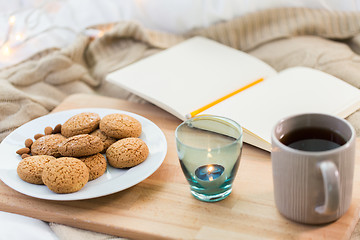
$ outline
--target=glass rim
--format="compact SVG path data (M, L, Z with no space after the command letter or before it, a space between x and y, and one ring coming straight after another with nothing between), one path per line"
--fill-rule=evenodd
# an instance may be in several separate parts
M188 123L197 119L203 119L201 118L212 120L216 119L220 119L224 121L229 124L230 124L234 127L239 130L239 136L230 143L219 147L213 148L211 149L217 149L225 147L230 146L237 143L237 142L242 141L243 134L243 130L240 124L233 120L229 118L221 116L215 115L199 115L188 119L184 121L176 127L175 132L175 139L182 144L190 148L197 149L203 149L205 148L200 148L188 145L181 141L178 137L178 132L179 128Z

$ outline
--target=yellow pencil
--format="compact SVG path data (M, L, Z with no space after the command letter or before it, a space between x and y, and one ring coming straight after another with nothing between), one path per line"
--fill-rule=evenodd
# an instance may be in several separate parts
M189 118L193 117L207 109L217 104L234 95L251 87L259 83L265 79L261 78L257 80L236 90L236 91L230 93L212 102L194 111L192 111L189 115L188 113L186 117Z

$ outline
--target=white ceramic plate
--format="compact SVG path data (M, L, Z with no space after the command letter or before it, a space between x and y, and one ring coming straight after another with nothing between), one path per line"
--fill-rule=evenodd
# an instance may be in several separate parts
M148 119L133 113L113 109L97 108L83 108L50 114L33 120L25 124L18 128L5 138L0 145L0 179L7 185L17 191L30 196L43 199L54 200L78 200L99 197L121 191L135 185L148 177L158 169L164 160L167 150L167 143L164 135L160 128ZM105 174L99 178L89 182L78 192L67 194L57 194L48 189L45 185L36 185L25 182L18 177L16 169L18 164L22 158L15 152L24 146L24 142L27 138L31 138L38 133L43 133L45 127L49 126L54 127L58 124L63 123L72 116L82 112L92 112L97 113L102 117L108 114L115 113L123 113L133 117L140 121L142 125L142 133L140 137L147 145L149 149L149 157L142 163L129 169L117 169L108 165Z

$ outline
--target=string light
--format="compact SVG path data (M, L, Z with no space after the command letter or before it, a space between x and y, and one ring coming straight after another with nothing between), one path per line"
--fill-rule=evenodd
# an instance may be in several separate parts
M4 40L2 45L0 41L0 58L6 59L16 52L16 48L17 48L24 44L32 39L36 38L42 34L58 29L66 30L75 34L79 33L71 28L67 27L57 26L52 26L34 34L25 37L25 31L20 31L13 33L15 28L14 28L18 20L15 15L29 10L30 9L21 9L14 12L9 16L8 21L8 26L7 33ZM83 30L81 33L86 35L90 37L91 39L100 38L105 34L105 32L112 28L113 24L111 26L88 29ZM46 5L49 4L50 0L46 0L39 8L31 8L32 11L24 18L24 23L25 28L31 29L35 26L29 26L30 16L32 15L37 11L41 10L43 8L45 9Z
M24 39L24 35L23 34L19 32L20 33L16 33L15 36L15 40L18 41L22 41L20 40Z
M14 26L16 21L16 17L13 15L11 15L8 19L8 30L4 41L0 48L0 52L3 57L9 57L13 51L12 50L10 46L10 37L12 33L13 27ZM15 39L17 39L21 40L20 35L16 36L15 35Z
M10 26L13 26L15 22L16 18L15 16L10 16L8 22Z
M6 44L4 44L1 48L1 54L5 57L6 57L10 56L11 52L11 51L10 47Z

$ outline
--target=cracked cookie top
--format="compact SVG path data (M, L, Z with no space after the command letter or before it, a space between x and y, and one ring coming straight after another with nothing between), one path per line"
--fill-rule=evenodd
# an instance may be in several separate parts
M62 156L71 157L80 157L92 155L98 153L102 151L104 147L104 145L100 138L92 135L86 134L81 134L65 139L59 147L59 151Z
M61 134L65 136L66 137L70 137L81 134L86 134L90 133L96 129L98 128L101 119L98 113L84 112L79 114L75 115L70 118L62 125L61 130Z
M43 185L42 176L43 169L46 163L48 163L50 160L57 159L53 157L46 155L38 155L36 156L31 156L24 159L18 164L17 171L19 177L23 180L29 183Z
M60 157L61 155L59 151L59 147L63 142L66 138L60 134L54 134L50 135L45 135L39 138L32 143L31 148L31 153L34 155L48 155L56 157Z
M63 158L54 159L45 164L42 175L42 180L47 187L52 191L56 193L68 193L75 192L83 188L88 181L89 177L89 171L87 166L83 162L78 159L70 157L61 157Z
M100 122L99 128L102 131L108 136L118 139L133 137L138 137L141 135L142 129L141 123L136 119L132 117L125 114L115 113L104 116Z
M149 151L148 147L144 141L139 138L124 138L111 145L106 152L106 156L108 161L110 165L116 168L127 168L135 166L141 163L148 157Z

